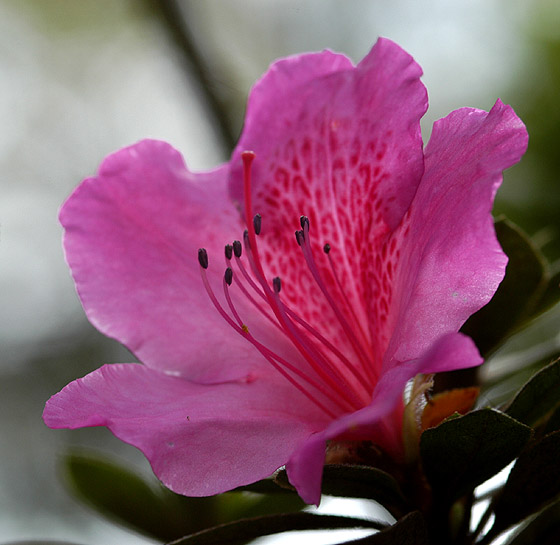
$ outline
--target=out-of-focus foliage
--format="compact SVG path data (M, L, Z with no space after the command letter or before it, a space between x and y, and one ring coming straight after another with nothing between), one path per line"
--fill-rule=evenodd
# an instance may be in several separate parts
M511 94L515 97L516 110L527 126L530 137L528 151L519 167L505 178L511 187L502 192L502 197L498 197L498 208L532 235L536 233L545 253L553 262L560 259L560 166L560 13L559 4L553 0L540 0L532 3L533 9L528 13L520 40L525 40L528 61L517 76L517 82Z

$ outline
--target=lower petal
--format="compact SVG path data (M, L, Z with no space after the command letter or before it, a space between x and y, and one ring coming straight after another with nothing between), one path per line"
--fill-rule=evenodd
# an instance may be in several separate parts
M219 493L265 478L287 462L294 451L298 449L309 435L325 425L323 417L288 385L271 381L233 382L216 385L195 384L180 378L168 376L138 364L116 364L105 366L83 378L76 380L48 401L43 416L45 423L52 428L76 428L88 426L106 426L120 439L139 448L149 460L156 475L168 487L178 493L193 496L204 496Z
M318 506L321 498L321 483L325 458L326 440L324 433L317 433L308 438L299 450L295 452L286 466L287 474L290 482L296 489L301 498L307 503Z

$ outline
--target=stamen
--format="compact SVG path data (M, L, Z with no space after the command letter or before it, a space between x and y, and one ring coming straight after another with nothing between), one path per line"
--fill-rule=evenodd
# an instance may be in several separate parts
M275 277L273 280L274 293L279 294L281 290L281 281L280 277Z
M283 329L279 324L262 306L259 302L254 299L240 280L238 276L236 276L236 285L241 290L243 294L260 313L266 318L283 334ZM236 257L236 262L243 275L250 285L265 302L268 302L265 296L254 283L243 266L240 260Z
M330 366L325 360L317 351L312 344L303 339L283 309L283 306L278 297L270 288L263 277L259 273L254 259L255 255L252 249L246 246L246 254L252 270L260 284L269 303L284 332L315 372L327 382L333 390L337 391L342 398L347 398L349 393L353 391L349 387L347 392L340 388L340 381L344 379L335 366Z
M337 416L300 384L281 367L275 360L279 361L286 365L290 370L329 397L327 392L323 392L323 388L313 380L278 356L254 339L246 326L240 326L232 320L230 316L225 311L218 301L208 281L206 274L206 268L201 265L201 277L206 290L212 302L217 310L231 327L242 336L250 341L273 366L278 371L295 387L331 418L335 418Z
M345 304L345 306L350 313L353 319L354 325L360 333L363 342L367 347L368 343L368 337L365 332L360 321L357 317L354 310L347 297L344 290L341 282L337 274L335 269L333 260L330 254L331 249L330 244L326 243L323 249L327 257L334 278L341 295L342 299Z
M303 338L287 315L285 307L280 301L278 293L274 293L283 323L285 327L285 331L304 358L309 362L312 367L341 397L345 401L350 404L350 406L354 405L354 410L363 407L364 403L356 397L355 393L339 370L336 365L331 364L317 347Z
M365 403L369 403L371 394L372 393L368 387L369 382L360 371L360 370L353 365L347 357L343 354L314 328L303 319L288 308L286 308L286 312L290 317L304 328L320 342L326 346L352 373L357 380L358 384L362 387L365 393Z
M361 362L364 369L369 376L373 379L370 359L361 345L353 333L344 316L328 291L321 277L314 260L309 237L309 222L307 221L304 227L304 242L301 247L307 264L314 278L326 299L331 307Z
M368 403L371 393L367 388L368 382L364 377L339 350L326 339L302 318L283 303L280 302L281 307L286 314L315 337L318 341L326 346L335 356L341 360L346 367L352 371L359 384L364 390L365 394L364 403ZM284 321L275 321L247 291L241 283L237 281L237 284L244 294L261 313L283 333L286 334ZM237 265L243 276L252 289L265 301L268 301L262 290L256 285L243 265L241 259L236 259ZM338 371L336 366L330 362L330 368ZM339 380L344 380L342 376L337 373ZM279 277L278 280L281 290L281 281ZM323 353L323 359L327 359Z

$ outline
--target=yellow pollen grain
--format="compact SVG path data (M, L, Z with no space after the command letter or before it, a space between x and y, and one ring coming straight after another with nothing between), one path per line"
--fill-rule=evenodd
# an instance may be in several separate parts
M242 327L243 332L248 333L249 331L249 329L247 325L244 324L240 327Z

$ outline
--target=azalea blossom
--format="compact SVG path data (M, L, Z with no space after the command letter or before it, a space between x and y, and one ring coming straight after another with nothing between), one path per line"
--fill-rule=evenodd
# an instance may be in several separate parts
M50 428L108 427L117 437L141 449L164 484L178 493L195 496L216 494L265 478L283 465L304 501L318 504L327 443L350 440L371 441L397 460L403 457L402 427L403 393L406 383L415 376L479 365L482 360L472 340L457 332L466 319L490 300L503 277L507 260L496 239L490 210L504 170L519 160L527 145L526 130L511 108L498 100L490 112L464 107L435 122L429 142L424 149L419 122L427 108L427 96L418 64L395 43L381 38L359 65L331 51L293 56L275 62L251 91L242 136L229 162L209 172L191 173L178 152L165 142L146 140L112 154L101 165L97 175L82 182L60 210L66 256L88 319L103 333L124 343L143 364L109 364L72 383L48 401L43 418Z

